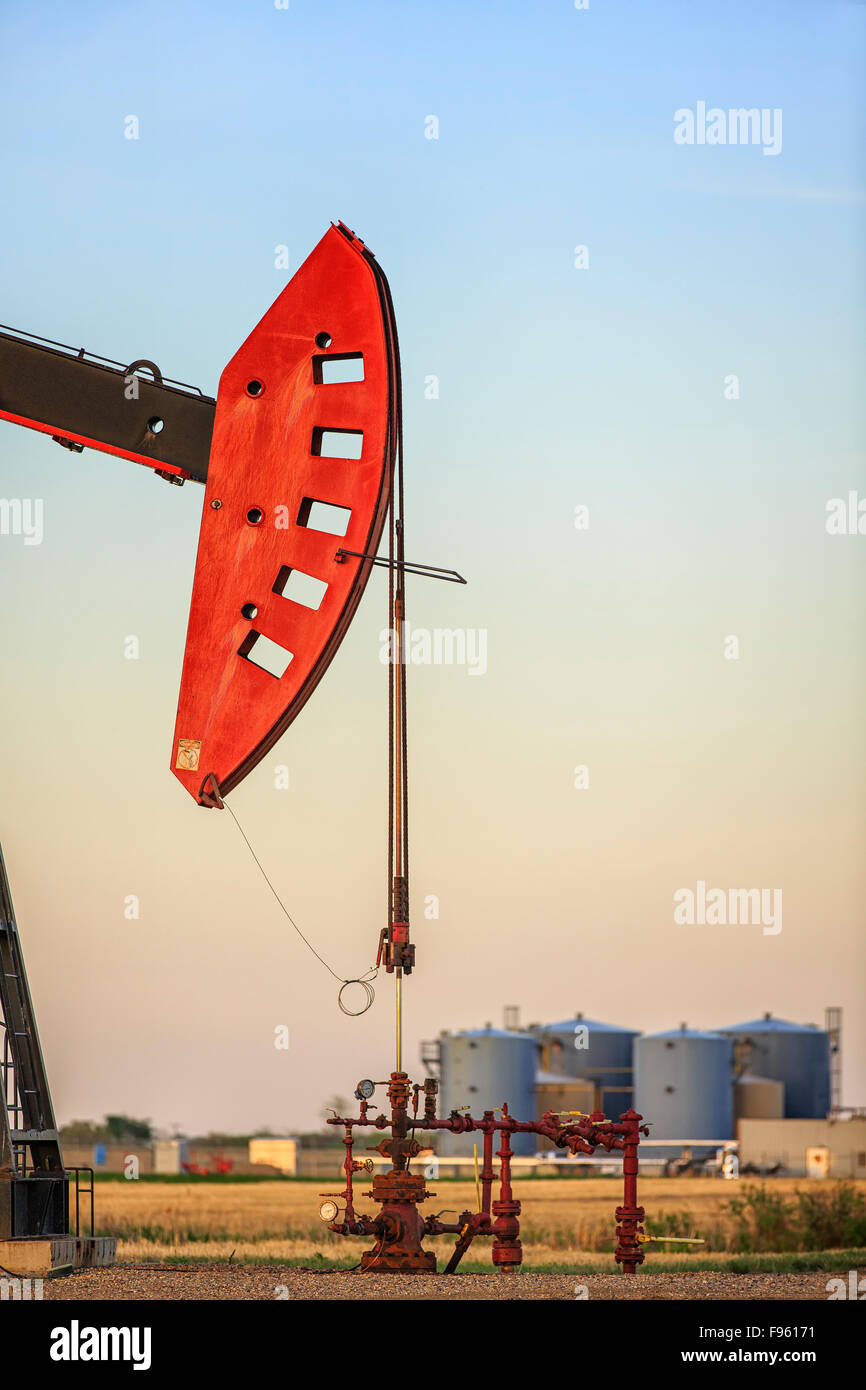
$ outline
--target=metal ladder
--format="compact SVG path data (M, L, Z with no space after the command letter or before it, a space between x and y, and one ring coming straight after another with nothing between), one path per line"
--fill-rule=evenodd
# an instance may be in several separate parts
M24 963L5 862L0 847L0 1025L4 1029L0 1075L0 1238L68 1234L68 1184Z

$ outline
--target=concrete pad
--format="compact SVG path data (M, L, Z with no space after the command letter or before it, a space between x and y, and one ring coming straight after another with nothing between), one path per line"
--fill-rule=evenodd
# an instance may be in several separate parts
M117 1237L95 1237L53 1236L0 1240L0 1265L14 1275L25 1277L66 1273L76 1269L109 1266L115 1264Z

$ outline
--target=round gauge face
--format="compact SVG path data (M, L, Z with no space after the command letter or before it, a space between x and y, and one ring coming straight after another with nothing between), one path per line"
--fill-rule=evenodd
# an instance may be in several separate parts
M335 1220L338 1214L338 1207L336 1203L330 1200L323 1203L318 1211L321 1219L326 1222L331 1222Z
M355 1092L361 1099L368 1100L373 1094L375 1089L375 1085L373 1081L368 1079L364 1079L359 1082Z

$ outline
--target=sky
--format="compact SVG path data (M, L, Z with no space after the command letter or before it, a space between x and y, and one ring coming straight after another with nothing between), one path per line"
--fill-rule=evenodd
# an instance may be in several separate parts
M523 1022L584 1015L641 1030L725 1026L764 1014L821 1025L826 1005L843 1007L843 1102L864 1105L865 536L856 532L856 500L866 497L864 394L864 5L852 3L543 3L315 4L311 0L71 6L52 1L0 13L0 115L5 215L0 221L0 321L125 362L143 358L214 395L222 368L330 224L341 218L374 250L392 286L403 358L408 557L461 570L466 588L416 579L407 590L411 625L485 634L486 670L437 663L409 668L413 933L419 965L405 987L405 1062L419 1079L418 1043L445 1030L501 1021L503 1005L519 1005ZM121 1111L194 1132L312 1127L325 1101L393 1068L393 981L380 975L373 1009L357 1020L338 1012L335 985L283 919L230 817L197 808L168 770L203 489L168 487L147 469L91 451L74 456L32 432L0 421L0 498L42 502L42 544L0 534L3 628L0 829L59 1120ZM301 716L230 802L290 912L342 978L369 966L385 916L386 670L379 658L387 589L375 573L341 651ZM781 890L782 926L676 922L673 895L698 886ZM772 143L679 143L674 134L701 111L765 110ZM828 534L827 503L856 493L854 534Z

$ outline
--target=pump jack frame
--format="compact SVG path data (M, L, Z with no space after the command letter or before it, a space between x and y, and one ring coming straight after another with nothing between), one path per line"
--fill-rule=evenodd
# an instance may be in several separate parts
M92 1167L65 1166L24 962L5 861L0 846L0 1025L3 1035L0 1057L0 1265L14 1275L62 1273L87 1265L106 1265L115 1262L116 1237L96 1237L94 1222L94 1184ZM81 1234L81 1198L89 1199L89 1235ZM74 1184L74 1206L70 1199L70 1184ZM82 1174L87 1174L87 1184L82 1186Z

